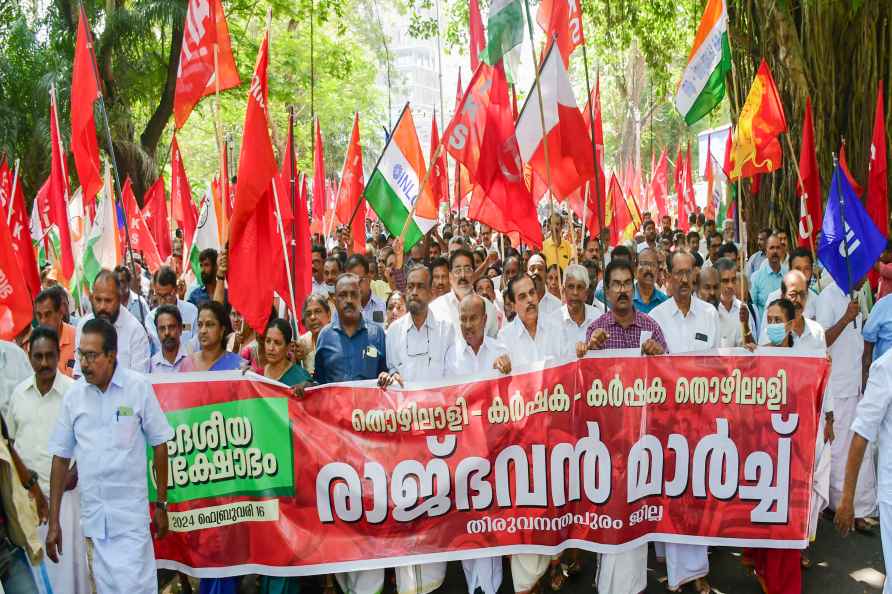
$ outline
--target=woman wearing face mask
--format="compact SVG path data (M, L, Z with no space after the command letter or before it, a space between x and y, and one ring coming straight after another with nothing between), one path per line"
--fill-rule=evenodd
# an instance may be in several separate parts
M792 325L795 315L795 307L792 302L786 299L778 299L769 304L766 313L767 322L766 331L768 342L767 346L784 347L793 348Z

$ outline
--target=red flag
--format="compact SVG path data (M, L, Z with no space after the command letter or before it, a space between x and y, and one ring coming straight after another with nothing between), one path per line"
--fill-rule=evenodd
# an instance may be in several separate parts
M129 235L132 248L142 254L145 263L150 271L156 271L162 264L162 259L149 227L138 206L133 192L130 178L128 177L125 182L122 192L124 212L129 228Z
M565 67L569 66L570 55L576 48L584 43L584 36L582 26L582 19L577 0L541 0L536 17L537 22L546 34L546 38L555 41L562 57Z
M885 237L889 237L888 180L887 150L885 129L883 84L881 80L878 85L875 119L870 155L867 185L866 209L872 220L880 231Z
M144 207L142 211L143 218L156 244L161 259L165 260L170 257L172 250L169 218L163 177L159 176L144 196Z
M248 97L238 172L242 172L237 182L235 203L230 223L229 258L229 297L233 307L241 313L248 324L259 334L264 332L273 302L273 293L284 270L281 238L275 217L275 205L272 184L277 173L277 165L269 133L268 114L268 90L269 32L267 31L260 46Z
M674 179L674 188L676 195L676 215L678 228L686 232L690 229L685 212L684 201L684 189L685 163L682 151L679 145L675 164Z
M32 304L26 281L18 265L18 261L13 244L13 239L4 217L0 215L0 340L11 341L25 329L32 322Z
M510 115L508 87L504 72L500 67L492 67L481 61L445 134L449 154L465 165L473 182L481 191L475 192L470 209L477 213L476 219L503 233L518 231L527 243L540 247L542 243L542 231L537 218L536 208L529 191L524 183L519 150L514 135L514 123Z
M696 212L697 208L694 191L692 176L692 170L693 170L690 144L688 144L686 157L684 186L684 198L686 217L692 213Z
M88 21L82 4L79 13L78 28L72 73L71 94L71 148L82 191L84 205L91 213L95 207L95 196L102 186L102 179L100 171L100 162L94 118L93 104L99 97L99 88L95 73L95 67L93 62L91 37L88 31Z
M192 196L191 190L182 160L175 133L171 145L171 206L174 219L183 232L184 246L183 252L184 264L184 270L188 268L187 264L190 250L197 225L198 212Z
M436 116L432 117L432 126L429 158L431 163L430 183L431 191L435 200L437 205L441 204L443 200L449 201L448 186L448 175L445 146L442 149L438 158L434 160L435 152L440 144L440 139L437 125Z
M651 193L657 212L660 217L666 216L668 213L666 202L668 194L668 157L665 147L661 152L656 168L653 172L651 187Z
M317 118L315 124L314 157L314 162L312 216L312 232L315 234L323 234L325 230L324 226L327 203L326 198L324 149L319 120Z
M583 111L583 117L586 128L586 133L591 139L591 132L592 128L590 115L594 115L594 141L596 152L596 160L595 167L597 174L598 186L591 189L591 194L599 196L603 204L605 202L607 189L604 165L605 146L604 141L601 104L600 103L600 81L598 77L595 88L592 92Z
M177 76L173 110L177 129L182 128L195 106L203 97L215 93L218 87L222 91L240 85L240 80L232 52L228 27L220 0L189 0L185 22ZM217 51L216 63L217 67L215 74L215 46ZM214 75L219 76L219 86Z
M0 214L0 218L9 217L9 230L13 241L12 246L15 252L19 269L22 273L32 299L41 290L39 272L30 234L30 218L25 208L25 202L21 179L14 179L14 172L10 171L5 160L0 167Z
M290 196L290 187L292 175L295 179L297 186L294 208L291 212L293 222L285 227L285 233L287 238L288 256L291 269L296 310L300 311L307 296L312 292L311 235L307 204L307 184L305 175L301 176L291 168L296 164L293 145L293 134L289 133L288 141L279 177L279 187L286 191L280 190L279 197L282 202L290 202L290 200L282 200L284 196ZM276 290L281 295L286 295L288 291L287 279L283 273ZM305 331L302 319L297 319L300 330Z
M472 192L473 188L471 181L466 168L457 160L455 162L454 181L455 185L454 198L454 211L460 215L461 211L461 205L463 198ZM456 111L461 104L464 94L464 89L461 83L461 69L459 69L458 78L456 100Z
M54 94L51 99L50 114L50 124L52 151L51 158L51 168L47 192L49 223L57 228L61 245L61 270L65 283L71 278L74 272L74 264L69 225L69 220L67 207L70 194L67 174L58 126L58 117L56 101Z
M819 167L816 155L814 131L810 98L807 99L803 124L799 161L799 168L803 183L801 186L797 181L797 190L800 200L800 214L798 228L798 246L803 247L810 247L814 248L817 243L815 236L822 226L822 205L821 182Z
M622 217L626 221L620 222L621 214L628 212L620 182L614 173L611 177L610 185L606 201L607 213L605 217L610 231L610 241L611 245L617 245L621 239L622 232L629 219L628 217Z
M336 215L341 224L351 224L353 243L353 252L364 254L366 242L365 231L365 218L364 181L362 157L362 148L360 143L359 122L358 113L355 113L351 141L346 154L336 201Z
M706 219L715 220L717 210L717 206L713 200L713 192L715 180L712 165L711 140L711 134L708 139L706 162L705 178L707 182L707 202L705 212Z
M471 68L472 71L476 70L477 66L480 62L479 55L483 50L486 44L486 37L479 7L478 0L469 0L469 26L470 48L469 48Z

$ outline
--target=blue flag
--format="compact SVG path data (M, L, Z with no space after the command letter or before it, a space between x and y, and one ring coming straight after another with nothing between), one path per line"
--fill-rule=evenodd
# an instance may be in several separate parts
M847 294L871 269L885 248L886 240L872 221L838 165L834 172L823 220L818 250L818 257L842 291ZM844 206L845 229L841 213L841 201ZM846 261L846 245L848 250L848 265Z

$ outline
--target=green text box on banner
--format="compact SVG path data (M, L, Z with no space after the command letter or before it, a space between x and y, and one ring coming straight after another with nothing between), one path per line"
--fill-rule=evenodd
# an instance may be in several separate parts
M165 413L174 431L174 438L168 442L168 502L176 503L198 499L228 496L294 496L293 452L287 398L256 398L176 410ZM149 448L149 499L156 499L155 481L152 471L152 452Z

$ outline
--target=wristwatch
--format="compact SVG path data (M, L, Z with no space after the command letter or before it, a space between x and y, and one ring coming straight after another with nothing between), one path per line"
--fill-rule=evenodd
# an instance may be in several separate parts
M160 501L156 501L156 507L166 512L168 511L168 502L159 500Z
M38 483L38 475L35 471L31 471L29 476L29 480L24 484L24 488L29 491Z

